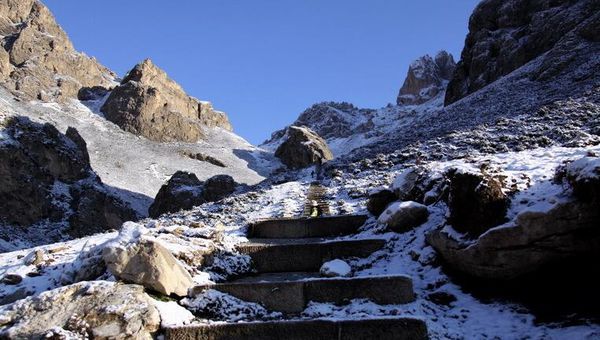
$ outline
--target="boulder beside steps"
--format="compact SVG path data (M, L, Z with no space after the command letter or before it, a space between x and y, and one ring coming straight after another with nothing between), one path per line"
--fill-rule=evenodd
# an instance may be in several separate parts
M249 242L238 245L238 250L252 258L254 274L225 283L197 286L190 290L189 295L194 296L208 289L215 289L243 300L262 304L268 310L282 312L286 318L299 317L310 301L344 305L355 299L368 299L381 305L410 303L416 299L411 278L404 275L394 275L324 278L318 273L322 264L335 258L367 257L385 246L385 239L337 240L335 236L350 235L357 232L367 219L366 215L346 215L314 218L295 218L260 220L249 227ZM426 323L422 319L403 317L375 317L357 320L309 319L203 324L166 328L166 339L331 339L428 339Z

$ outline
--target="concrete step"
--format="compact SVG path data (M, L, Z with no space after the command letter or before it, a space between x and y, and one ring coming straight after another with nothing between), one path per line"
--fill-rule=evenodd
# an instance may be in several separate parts
M241 253L249 255L252 259L253 265L253 269L260 273L269 272L275 272L318 271L323 263L330 260L338 258L357 257L366 257L383 247L386 241L379 239L353 240L345 240L337 241L320 238L312 238L310 239L251 239L250 242L240 244L236 247Z
M340 304L345 304L354 299L368 299L378 304L384 305L391 304L401 304L413 302L415 298L411 279L403 275L355 277L347 278L321 278L318 273L282 273L276 274L270 273L246 278L236 281L194 287L191 291L192 296L200 293L208 289L214 289L231 295L245 301L259 303L269 310L282 312L288 314L298 314L302 312L310 301Z
M325 237L330 237L354 234L364 224L368 217L365 215L342 215L338 216L329 216L314 218L295 218L265 219L252 223L249 228L249 237L262 238L302 238Z
M166 339L181 340L203 339L208 340L244 340L248 339L261 340L276 340L280 339L293 340L319 340L323 339L352 340L380 339L399 340L419 340L428 338L426 325L423 320L403 317L405 318L382 318L355 320L308 320L286 321L229 323L222 323L206 325L194 325L165 328Z

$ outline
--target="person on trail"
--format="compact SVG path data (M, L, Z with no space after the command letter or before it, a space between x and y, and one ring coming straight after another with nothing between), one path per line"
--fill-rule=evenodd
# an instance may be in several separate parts
M312 199L311 204L310 217L317 217L321 216L322 213L317 201Z

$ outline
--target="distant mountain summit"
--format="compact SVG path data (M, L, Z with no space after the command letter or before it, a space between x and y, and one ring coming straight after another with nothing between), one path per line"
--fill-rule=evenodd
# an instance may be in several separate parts
M430 100L445 91L447 84L450 80L456 67L456 64L452 55L445 51L439 51L434 58L428 55L423 56L411 63L405 80L398 94L397 101L397 105L412 105L421 104Z

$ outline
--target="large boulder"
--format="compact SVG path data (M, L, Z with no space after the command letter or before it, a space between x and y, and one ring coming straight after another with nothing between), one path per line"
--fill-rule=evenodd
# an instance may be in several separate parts
M15 93L29 99L51 100L56 99L76 98L80 88L95 86L111 87L114 81L115 76L110 70L99 64L96 60L76 51L66 34L56 22L49 10L39 0L8 0L0 2L0 75L0 82Z
M456 65L452 55L445 51L440 51L433 59L430 55L426 55L414 61L410 66L405 80L398 94L397 101L397 105L412 105L421 104L432 99L445 91L446 85L452 76Z
M378 189L380 190L375 190L369 193L367 204L367 209L372 215L378 216L382 214L389 204L390 204L398 199L395 193L390 190L384 189Z
M171 212L176 212L180 210L188 210L195 206L199 205L206 202L204 198L202 189L203 183L197 178L195 174L183 171L177 171L168 181L165 185L162 186L157 194L153 203L149 208L149 216L156 217L164 213Z
M449 194L447 200L450 215L448 221L453 226L455 230L466 233L471 237L477 237L489 229L505 222L509 201L507 195L503 192L502 183L497 179L487 175L461 171L457 169L451 169L447 174L450 184Z
M397 232L406 232L422 224L427 221L429 214L428 208L426 206L416 202L410 201L400 202L393 203L387 207L383 213L378 217L378 222L387 226L391 230Z
M575 49L582 44L568 42L578 38L590 41L598 41L597 28L600 22L600 3L595 0L572 1L568 0L488 0L480 2L469 19L469 31L461 57L446 93L445 104L448 105L478 90L551 50L556 49L558 45L565 44L566 51ZM540 74L555 74L558 68L568 65L572 60L560 58L566 53L557 50L558 53L548 55L549 65L540 64Z
M74 128L69 128L66 135L62 134L52 125L35 123L24 117L9 117L0 122L0 210L0 222L10 225L22 226L16 229L0 229L0 236L9 241L15 236L15 232L23 234L25 237L34 236L24 232L30 225L46 220L59 224L66 224L71 227L67 231L74 236L83 236L113 228L118 228L124 221L138 218L136 212L106 189L91 167L85 142Z
M322 164L334 158L333 155L324 139L322 138L313 131L306 127L290 126L287 130L287 138L277 149L275 153L276 157L280 158L283 163L290 168L294 169L303 168L315 164Z
M600 157L585 157L568 164L565 170L566 178L573 190L574 195L579 199L586 202L593 202L600 203Z
M152 333L158 331L160 324L160 316L151 298L146 294L141 286L102 281L82 282L48 291L32 297L28 297L12 304L0 307L0 338L15 339L42 339L49 338L90 339L152 339Z
M111 93L101 109L106 118L120 126L124 130L147 138L154 141L165 142L181 141L186 142L196 142L204 138L203 127L218 127L228 130L232 129L227 117L224 113L214 110L209 102L202 102L186 94L183 89L162 70L153 64L151 60L147 59L134 67L121 82Z
M222 199L234 192L237 185L233 178L228 175L217 175L208 179L203 183L197 178L195 174L183 171L177 171L169 180L166 184L162 186L149 209L149 215L152 217L157 217L164 213L175 212L182 210L187 210L207 202L217 201Z
M179 261L162 245L155 239L145 235L145 228L133 223L126 223L117 238L104 249L102 255L108 269L116 278L128 282L139 284L151 290L167 295L186 296L189 288L193 285L191 276Z

